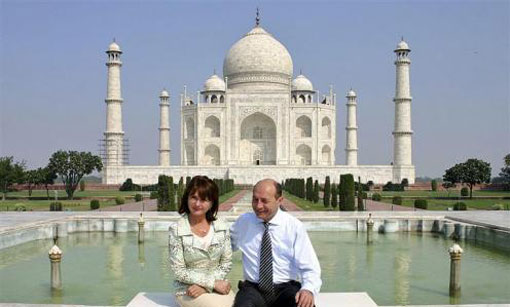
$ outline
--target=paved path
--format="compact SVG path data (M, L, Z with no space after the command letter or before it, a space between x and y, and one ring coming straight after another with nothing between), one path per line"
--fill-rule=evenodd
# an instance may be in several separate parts
M221 204L220 203L219 210L220 211L230 211L234 205L244 197L246 193L250 192L250 190L246 189L239 191L238 193Z

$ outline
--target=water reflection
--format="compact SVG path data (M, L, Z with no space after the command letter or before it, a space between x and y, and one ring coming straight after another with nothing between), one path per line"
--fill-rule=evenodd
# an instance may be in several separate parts
M409 270L411 262L411 258L410 258L407 250L399 250L395 256L394 261L394 297L394 301L399 305L409 305Z
M145 248L144 243L139 243L138 246L138 261L142 270L144 269L145 265Z
M109 279L110 285L112 288L111 290L110 305L122 305L125 288L123 276L123 268L124 258L123 247L125 244L126 240L122 240L120 236L116 236L113 243L108 246L106 269L110 278Z

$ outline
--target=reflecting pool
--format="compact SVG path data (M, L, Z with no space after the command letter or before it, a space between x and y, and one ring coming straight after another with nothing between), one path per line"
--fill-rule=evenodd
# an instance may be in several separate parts
M367 292L378 305L405 305L506 303L510 302L510 255L505 252L464 242L459 242L464 250L461 271L461 297L452 301L448 295L449 275L449 257L447 250L454 242L429 233L406 233L374 234L374 243L366 245L366 232L309 232L321 263L323 283L322 292ZM63 251L62 272L63 290L55 293L50 290L50 265L47 252L53 244L52 240L40 240L27 243L0 251L0 302L49 303L96 305L125 305L139 292L161 292L172 291L172 273L168 264L167 234L163 232L145 232L145 243L138 246L136 233L98 233L78 233L59 239L59 246ZM240 254L236 252L232 271L228 276L235 286L242 277Z

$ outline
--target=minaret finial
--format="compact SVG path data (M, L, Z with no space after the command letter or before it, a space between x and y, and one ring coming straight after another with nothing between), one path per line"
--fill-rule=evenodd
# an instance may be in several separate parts
M213 75L216 75L216 68L214 68L213 73Z
M404 36L402 34L401 39L401 41L404 41Z
M256 17L256 26L258 27L260 24L259 8L257 6Z
M116 42L116 38L114 36L113 41L114 42Z
M302 75L302 69L300 67L300 75Z

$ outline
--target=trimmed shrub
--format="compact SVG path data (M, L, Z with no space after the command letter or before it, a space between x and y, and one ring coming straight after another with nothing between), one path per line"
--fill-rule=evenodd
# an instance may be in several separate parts
M313 196L313 179L312 177L308 177L306 180L306 198L308 201L312 201L314 197Z
M390 181L383 186L383 191L404 191L404 186L401 184L394 184Z
M464 197L470 196L469 195L469 189L467 187L463 187L460 192L461 192L461 196Z
M22 203L18 203L14 205L14 211L27 211L26 206Z
M361 196L363 200L364 199L367 199L368 197L368 196L367 192L362 192Z
M168 210L166 211L176 211L176 194L174 182L172 176L169 176L168 179L167 183L168 185Z
M90 201L90 208L91 210L95 210L100 208L100 204L99 200L96 200L94 199Z
M54 202L50 203L50 211L62 211L62 203L60 202Z
M340 176L339 195L340 200L339 209L343 211L355 211L355 187L354 178L352 174L345 174Z
M331 192L330 177L328 176L326 176L324 187L323 202L325 208L328 208L330 205L330 198Z
M428 205L428 204L426 199L416 199L414 202L414 207L416 208L423 209L427 209Z
M467 210L467 207L465 203L463 202L458 202L454 204L453 209L454 210L456 211Z
M401 184L403 187L407 187L409 184L409 182L407 178L403 178L401 182Z
M158 197L158 192L156 191L151 191L150 194L150 199L157 199Z
M337 188L336 184L333 183L331 186L331 206L332 208L336 208L338 204L338 195Z
M119 205L124 204L125 202L125 201L124 197L120 196L117 196L115 199L116 204Z
M119 189L119 191L138 191L141 189L140 185L134 184L131 178L128 178L121 186Z
M381 201L382 199L382 198L381 194L378 193L374 193L372 196L372 200L375 201Z
M433 191L437 191L437 186L438 188L437 181L435 179L431 181L431 190Z
M143 198L142 194L137 193L137 195L136 193L134 197L135 201L135 202L139 202L143 200Z
M84 181L82 181L84 180L80 181L80 188L79 186L80 190L81 191L85 191L85 187L86 185Z
M402 205L402 197L400 196L393 196L392 200L392 204L398 205Z
M319 185L318 180L315 180L314 184L313 197L313 201L314 203L318 203L319 201Z

